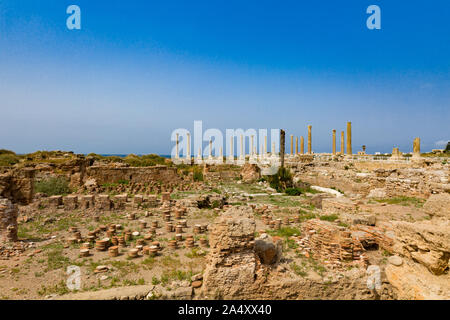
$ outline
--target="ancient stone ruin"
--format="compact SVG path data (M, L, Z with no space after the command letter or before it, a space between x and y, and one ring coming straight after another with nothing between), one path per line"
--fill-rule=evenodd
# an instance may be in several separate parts
M12 203L9 199L0 199L0 242L13 242L17 241L17 235L18 227L17 223L18 213L17 206Z

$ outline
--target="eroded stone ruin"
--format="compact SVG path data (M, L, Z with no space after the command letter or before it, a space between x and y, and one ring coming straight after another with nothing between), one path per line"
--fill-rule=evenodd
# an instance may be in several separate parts
M291 149L285 151L284 164L292 176L291 188L300 190L297 195L279 192L271 186L266 172L281 159L274 153L244 155L232 165L215 163L210 159L197 159L198 164L176 166L171 163L146 167L133 167L122 163L104 162L81 156L60 154L54 159L35 160L0 170L0 276L0 285L6 297L41 299L366 299L449 299L450 287L449 269L450 247L450 180L449 163L438 157L425 158L420 155L420 139L414 139L413 155L407 159L399 152L380 160L363 152L353 153L351 143L351 123L344 142L345 132L341 132L341 149L337 150L336 131L332 136L333 146L331 154L314 154L312 147L312 127L308 131L306 149L304 139L291 137ZM61 283L67 279L65 268L70 265L81 265L84 293L72 293ZM67 192L51 195L36 191L36 185L51 178L64 178L71 189Z

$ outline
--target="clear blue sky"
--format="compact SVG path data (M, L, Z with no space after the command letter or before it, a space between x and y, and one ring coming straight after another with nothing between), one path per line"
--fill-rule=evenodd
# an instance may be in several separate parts
M284 128L288 135L306 135L308 123L313 126L313 148L315 152L331 152L331 129L344 130L347 121L352 121L354 152L365 144L369 152L390 152L395 144L405 152L412 151L412 140L421 136L423 152L440 146L438 142L450 140L450 0L418 1L382 0L258 1L129 1L56 0L50 1L0 0L0 146L20 153L55 149L72 150L78 153L171 153L170 133L177 128L192 129L194 120L203 120L203 128ZM81 7L82 30L66 29L66 9L71 3ZM372 3L381 7L381 30L368 30L366 9Z

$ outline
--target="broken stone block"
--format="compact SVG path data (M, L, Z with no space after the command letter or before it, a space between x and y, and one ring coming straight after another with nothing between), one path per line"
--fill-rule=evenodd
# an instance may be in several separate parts
M376 224L376 216L372 214L364 213L350 214L346 213L342 213L341 215L340 213L340 219L344 222L348 224L358 224L370 226L375 226Z
M336 214L343 213L353 213L357 212L358 208L357 204L353 201L349 199L345 198L341 197L343 198L331 198L323 199L322 202L322 210L328 214L332 214L332 213Z
M308 200L310 201L310 204L314 205L314 207L321 209L322 207L322 203L323 199L331 198L335 198L335 197L329 194L325 193L320 193L322 194L317 194L310 198L312 199Z
M439 276L447 271L449 267L450 251L450 225L443 223L433 223L433 221L422 221L413 223L401 221L394 221L392 222L396 236L393 248L395 253L409 258L423 265L432 273Z
M73 210L77 209L78 205L78 196L74 195L70 195L63 197L64 210Z
M114 198L114 209L119 210L124 210L127 202L128 195L126 194L122 194L120 195L115 195Z
M276 263L281 259L282 253L282 242L278 241L274 242L271 238L267 238L263 239L255 239L255 251L259 257L262 263L267 264L272 264Z
M261 170L256 164L252 164L246 163L242 168L240 172L240 176L242 181L248 183L254 182L261 178Z
M57 195L53 195L55 196L50 196L48 199L48 204L50 208L55 209L59 207L59 206L63 204L62 197L63 196Z
M257 268L258 258L254 250L254 234L256 225L250 208L237 208L233 207L224 212L215 222L212 226L210 231L209 242L211 249L207 258L207 264L203 276L203 281L202 290L203 294L209 297L219 297L224 299L248 296L247 292L255 282L255 273Z
M166 201L170 201L171 197L171 196L170 192L162 192L161 197L161 198L163 202Z
M440 194L435 194L431 195L425 203L423 207L424 208L425 212L432 216L441 217L445 217L450 218L450 194L446 193L442 193Z
M135 195L133 199L133 203L137 206L141 204L142 204L143 200L143 196L141 195Z
M95 209L100 210L104 210L108 211L111 210L111 201L109 197L109 195L98 195L95 199Z
M17 241L17 229L18 231L17 223L18 211L16 206L8 199L0 199L0 242L12 242Z
M79 206L82 209L94 208L94 196L92 195L82 195L80 199Z

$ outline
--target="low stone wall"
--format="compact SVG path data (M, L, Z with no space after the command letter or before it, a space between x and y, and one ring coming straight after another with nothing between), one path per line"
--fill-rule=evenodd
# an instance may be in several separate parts
M83 210L87 210L89 209L101 211L121 210L134 209L139 207L154 208L160 204L161 200L155 195L144 196L142 195L135 195L134 198L129 198L127 194L116 195L111 197L108 195L101 194L99 195L77 195L59 196L59 195L41 199L39 204L45 207L55 209L62 209L70 211L79 209Z
M112 183L116 183L119 181L128 181L134 183L146 183L155 182L168 183L179 182L181 179L177 172L177 168L158 165L159 166L145 167L126 167L116 168L100 166L96 166L88 167L86 171L86 175L88 178L92 178L96 180L98 184Z

